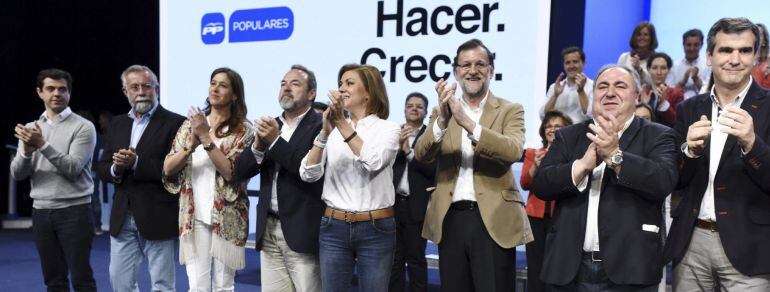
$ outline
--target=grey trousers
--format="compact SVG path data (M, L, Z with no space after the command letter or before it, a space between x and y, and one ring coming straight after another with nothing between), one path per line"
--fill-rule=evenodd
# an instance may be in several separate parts
M748 276L737 271L729 261L722 246L719 233L696 227L693 232L689 247L681 262L674 268L673 281L673 290L678 292L699 291L760 291L765 292L770 290L770 274Z

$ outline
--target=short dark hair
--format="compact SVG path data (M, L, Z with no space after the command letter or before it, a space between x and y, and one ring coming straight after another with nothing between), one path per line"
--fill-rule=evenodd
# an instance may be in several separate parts
M634 50L638 49L636 42L636 36L640 34L642 29L647 28L649 32L650 38L649 50L655 50L658 46L658 42L654 26L652 23L646 21L642 21L634 29L630 39L630 47Z
M562 112L557 110L552 110L545 113L539 128L539 134L541 138L544 147L548 147L548 143L545 134L545 125L551 120L555 118L561 118L564 123L564 126L568 126L574 124L570 117L566 115Z
M568 54L575 53L575 52L579 53L580 57L583 62L585 62L585 54L583 50L579 47L575 46L571 46L562 50L561 53L562 60L564 60L565 56Z
M317 89L317 83L315 75L313 71L311 71L304 66L302 65L296 64L291 66L291 70L298 70L303 72L307 75L308 91Z
M323 111L325 111L328 107L328 105L327 104L322 102L314 101L311 108L316 109Z
M72 90L72 77L70 73L66 71L60 69L54 68L45 69L40 71L37 76L36 84L38 88L42 89L44 81L44 79L49 78L55 80L65 80L67 84L67 88L70 93Z
M701 30L696 28L686 31L682 36L682 43L684 44L687 38L690 37L699 37L701 45L703 44L704 36Z
M718 32L722 32L727 34L740 33L749 30L754 34L755 38L753 49L756 54L759 46L759 30L757 26L746 18L740 17L738 18L723 18L718 20L709 30L707 44L707 51L709 55L712 55L716 45L716 40L715 38Z
M465 42L459 46L456 52L456 56L454 58L453 63L453 67L458 67L458 59L459 55L462 51L471 50L480 47L486 51L489 62L489 65L494 65L494 56L491 52L483 43L483 42L477 39L472 39Z
M421 93L419 92L413 92L409 94L408 94L406 99L405 101L405 105L408 103L409 99L414 98L418 98L422 99L424 103L424 107L426 110L427 112L429 102L427 97Z
M650 69L654 60L658 58L663 58L665 61L667 65L668 69L671 69L673 65L673 62L669 55L665 53L661 52L655 52L648 57L646 61L646 65L647 69Z

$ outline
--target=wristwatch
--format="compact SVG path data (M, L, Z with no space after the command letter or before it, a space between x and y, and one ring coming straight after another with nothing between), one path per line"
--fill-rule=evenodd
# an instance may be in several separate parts
M623 152L619 150L611 157L610 161L610 165L609 166L613 168L621 164L623 160Z
M203 148L205 151L209 151L215 148L216 146L214 142L210 142L209 144L203 146Z

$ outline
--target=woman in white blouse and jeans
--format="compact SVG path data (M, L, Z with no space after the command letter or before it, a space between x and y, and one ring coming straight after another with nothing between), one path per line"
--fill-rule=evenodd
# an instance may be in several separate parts
M393 209L395 197L393 183L392 168L398 149L400 127L396 122L387 121L389 104L383 80L378 69L367 65L346 65L340 70L341 76L339 90L330 92L329 108L323 113L323 127L311 149L301 163L300 174L303 181L312 182L324 177L323 199L328 207L320 222L319 247L322 285L325 291L349 291L353 269L356 264L360 291L387 291L395 244L395 224ZM348 120L344 115L345 111L350 115Z

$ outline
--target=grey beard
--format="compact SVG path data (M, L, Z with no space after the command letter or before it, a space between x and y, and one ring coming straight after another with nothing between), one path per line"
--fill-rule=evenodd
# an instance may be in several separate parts
M153 108L154 104L153 102L136 102L133 107L135 112L136 113L142 115L146 114Z
M281 98L279 101L279 103L282 109L287 110L292 110L297 108L297 102L293 102L295 101L291 99L286 100Z

